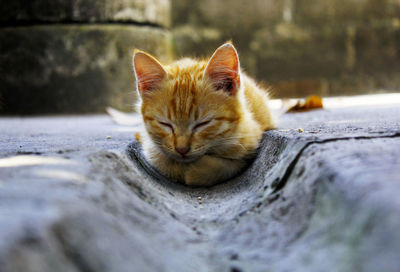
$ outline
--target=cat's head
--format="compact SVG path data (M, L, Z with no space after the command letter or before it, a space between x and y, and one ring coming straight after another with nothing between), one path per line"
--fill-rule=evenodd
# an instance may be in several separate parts
M147 132L157 147L169 157L182 162L191 162L206 154L219 153L228 145L235 145L238 139L235 133L242 114L242 110L240 102L241 90L239 58L233 44L227 43L217 49L208 61L200 61L188 59L184 59L167 66L162 66L155 58L144 52L140 51L134 52L133 63L136 79L137 88L141 101L139 108L143 118Z

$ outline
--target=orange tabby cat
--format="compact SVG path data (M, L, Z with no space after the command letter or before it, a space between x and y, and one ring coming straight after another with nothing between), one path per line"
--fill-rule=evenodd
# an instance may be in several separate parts
M226 43L217 49L208 62L185 58L166 66L161 65L155 58L144 52L136 51L133 58L133 63L136 79L138 92L141 98L138 108L142 116L147 133L141 137L144 154L148 161L167 177L194 186L209 186L234 176L246 165L245 160L252 156L258 146L264 131L274 127L269 107L266 91L259 88L254 81L240 71L238 55L232 44Z

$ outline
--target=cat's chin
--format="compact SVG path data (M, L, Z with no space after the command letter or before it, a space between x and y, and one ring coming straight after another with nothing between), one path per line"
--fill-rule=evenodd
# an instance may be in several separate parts
M170 158L180 163L191 163L199 159L200 157L196 156L198 157L191 156L185 157L174 156L170 156Z
M201 158L201 156L197 156L191 155L183 157L176 154L172 154L168 153L170 154L165 154L168 158L177 162L182 163L191 163Z

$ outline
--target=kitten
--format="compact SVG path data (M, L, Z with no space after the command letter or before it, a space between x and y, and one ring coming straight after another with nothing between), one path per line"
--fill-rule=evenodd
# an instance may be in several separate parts
M258 87L253 80L240 71L239 60L236 50L232 44L226 43L219 47L208 61L196 60L186 58L175 62L167 66L163 66L153 57L143 51L135 51L133 59L137 88L141 100L138 105L138 110L142 116L146 131L140 138L145 156L150 163L162 173L173 180L193 186L209 186L232 177L240 171L246 164L246 159L254 155L264 131L274 127L268 103L268 99L266 91Z

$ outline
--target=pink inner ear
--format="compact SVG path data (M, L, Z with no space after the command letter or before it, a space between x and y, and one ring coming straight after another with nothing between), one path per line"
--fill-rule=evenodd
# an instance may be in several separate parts
M223 89L229 93L229 94L234 95L237 91L240 86L240 75L239 71L240 67L237 53L233 45L229 44L224 44L215 51L208 64L205 73L211 80L216 89Z
M148 92L157 88L162 80L167 76L166 72L159 62L154 58L147 54L142 52L139 52L134 55L133 63L136 77L137 85L140 94L143 95Z

